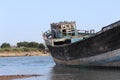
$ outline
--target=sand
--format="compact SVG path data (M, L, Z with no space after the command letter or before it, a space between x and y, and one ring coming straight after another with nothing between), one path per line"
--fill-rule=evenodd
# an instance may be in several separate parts
M47 53L45 54L41 52L37 51L38 52L6 52L0 53L0 57L7 57L20 56L49 56L51 54Z
M0 80L7 80L18 79L23 78L36 77L40 76L42 75L33 74L31 75L12 75L0 76Z

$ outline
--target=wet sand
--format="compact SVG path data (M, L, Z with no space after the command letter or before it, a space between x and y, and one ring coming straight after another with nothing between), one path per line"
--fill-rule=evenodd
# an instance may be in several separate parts
M9 80L22 78L23 78L36 77L40 76L42 75L33 74L31 75L12 75L0 76L0 80Z

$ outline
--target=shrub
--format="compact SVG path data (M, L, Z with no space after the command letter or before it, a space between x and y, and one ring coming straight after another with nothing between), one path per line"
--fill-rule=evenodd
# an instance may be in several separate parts
M28 45L29 43L25 41L23 42L19 42L17 43L17 47L28 47Z
M3 43L1 46L1 48L10 48L10 44L8 43Z
M35 42L31 42L28 44L29 48L39 48L39 43Z
M39 45L39 49L45 49L45 47L41 42Z

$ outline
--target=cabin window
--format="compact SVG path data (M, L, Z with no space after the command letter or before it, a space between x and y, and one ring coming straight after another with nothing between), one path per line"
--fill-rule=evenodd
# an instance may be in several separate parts
M62 32L66 32L65 28L64 30L63 28Z
M75 36L75 33L72 33L72 36Z
M69 44L71 43L71 40L66 40L64 41L54 42L54 45L58 45Z
M71 30L74 31L76 30Z
M69 27L69 25L66 25L66 27Z
M73 28L73 25L71 25L71 28Z
M59 29L61 29L61 26L59 26Z
M68 35L71 35L71 33L68 33Z
M63 25L62 27L64 30L65 26L65 25Z

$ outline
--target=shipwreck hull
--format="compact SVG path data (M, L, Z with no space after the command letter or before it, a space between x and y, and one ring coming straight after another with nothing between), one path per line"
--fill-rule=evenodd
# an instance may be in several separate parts
M103 28L101 31L96 34L96 35L84 40L75 42L75 43L70 44L58 45L60 46L56 45L52 46L53 45L47 45L55 62L57 63L55 64L68 65L89 65L94 66L92 65L97 66L120 66L120 21L117 22Z
M61 65L76 66L106 66L110 67L108 66L115 67L120 67L120 49L118 49L113 51L107 52L99 55L83 58L71 60L61 60L53 57L54 60L56 64Z

